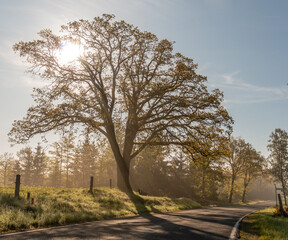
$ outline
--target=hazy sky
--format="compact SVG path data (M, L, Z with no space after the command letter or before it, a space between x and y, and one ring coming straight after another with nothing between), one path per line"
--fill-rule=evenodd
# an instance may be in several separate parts
M225 100L224 104L235 121L234 130L234 137L241 136L267 157L266 147L270 133L276 128L281 128L288 131L288 85L288 0L177 0L59 0L0 0L0 154L7 152L14 152L22 146L10 148L7 135L14 119L20 119L25 115L27 108L33 104L31 96L32 88L41 85L38 80L25 72L27 65L12 50L12 45L20 40L29 41L37 38L37 34L40 30L49 28L58 33L60 26L70 21L81 19L86 19L90 20L105 13L115 14L117 20L123 20L136 26L143 30L149 31L157 35L159 39L166 38L171 41L175 41L175 50L193 59L199 64L198 73L208 76L208 84L210 88L218 88L224 92Z

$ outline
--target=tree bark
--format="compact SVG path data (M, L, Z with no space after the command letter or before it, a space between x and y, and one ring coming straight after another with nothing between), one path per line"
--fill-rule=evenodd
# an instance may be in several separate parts
M232 203L233 194L234 190L234 183L235 179L234 176L232 176L231 185L229 197L229 203Z
M68 167L66 167L66 188L68 188L68 175L69 175L68 171Z
M245 188L243 188L242 199L243 204L245 201L246 190L248 186L249 182L247 178L248 178L247 174L248 174L246 170L245 174L243 187Z
M5 168L3 176L4 178L4 186L6 186L6 177L7 179L6 174L6 170Z
M126 192L132 192L132 188L130 184L130 181L129 176L130 174L128 170L128 172L124 170L124 174L121 170L118 164L117 165L117 186L121 191Z
M245 186L242 194L242 201L244 204L245 200L246 192L246 188Z
M282 186L284 198L285 205L287 205L286 192L286 187L284 182L282 179Z
M108 139L113 153L117 164L117 185L120 190L124 192L132 192L132 188L130 184L129 177L130 162L129 159L124 159L121 154L118 143L117 144L115 133L114 135L114 131L110 131L110 136L108 136Z
M202 170L202 198L204 199L206 194L205 193L205 182L206 178L205 180L205 174L206 172L204 168Z

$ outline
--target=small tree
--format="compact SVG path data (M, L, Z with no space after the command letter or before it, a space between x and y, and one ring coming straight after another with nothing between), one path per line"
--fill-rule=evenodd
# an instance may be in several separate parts
M253 179L254 179L262 174L265 163L265 158L258 152L249 144L247 144L246 150L245 150L243 158L244 158L243 173L242 172L243 183L242 202L245 202L245 199L248 187Z
M96 185L101 186L109 186L109 182L111 178L112 182L112 183L114 187L117 180L117 168L114 157L113 153L108 143L104 144L103 143L100 145L101 153L99 150L99 155L97 159L96 166L95 181Z
M14 49L31 64L30 71L49 81L49 86L41 89L35 89L33 95L36 105L28 109L27 115L23 120L15 121L10 134L10 138L13 142L22 143L29 140L32 136L71 125L81 124L97 133L101 133L109 142L119 169L118 180L118 186L125 191L132 191L129 179L130 165L133 158L149 145L186 145L187 135L196 142L195 135L212 133L223 134L231 130L232 120L221 104L223 100L223 95L217 88L210 93L205 85L206 78L195 73L197 66L192 60L178 53L173 53L173 43L167 40L159 41L154 34L147 32L141 32L138 28L123 21L113 21L114 15L105 15L97 17L92 21L81 20L69 23L62 27L62 33L59 37L50 30L44 30L39 33L41 39L30 42L20 42L14 45ZM67 57L61 49L72 45L76 46L69 51L82 52L78 58L72 59ZM120 128L124 138L117 137Z
M70 131L67 135L63 135L63 136L60 143L61 145L62 150L64 159L65 175L65 179L66 183L65 186L67 187L71 187L71 183L70 176L72 164L74 160L75 154L75 137L73 133L73 132Z
M61 187L62 187L63 183L63 166L64 162L63 149L60 143L58 142L54 142L52 145L52 150L49 151L50 155L49 159L50 175L50 183L52 186Z
M49 167L48 184L49 186L56 187L61 187L61 170L60 172L61 166L60 168L60 163L59 159L58 159L54 157L49 157L48 159Z
M57 176L58 180L59 178L59 183L55 184L60 186L71 187L71 180L70 182L72 163L73 165L75 154L75 138L73 131L69 130L71 131L66 132L66 131L62 132L62 135L59 141L52 144L52 149L50 152L51 155L50 160L53 166L51 170L52 175ZM63 181L65 176L65 186ZM59 169L56 168L58 167Z
M235 183L236 179L240 176L241 173L243 173L245 161L245 153L247 146L246 142L242 139L241 138L237 139L231 138L230 143L228 143L228 151L227 155L223 157L226 166L230 176L230 182L229 199L229 203L231 203L233 198L234 188Z
M269 159L268 157L268 162L270 166L270 172L273 177L275 180L280 182L282 186L284 193L284 197L285 203L287 206L287 201L286 197L288 180L288 133L284 130L278 128L273 132L271 133L268 146L267 147L270 152Z
M75 179L77 179L77 184L75 180L73 185L80 187L85 187L89 186L90 178L88 177L93 176L95 180L96 166L97 161L99 158L99 153L94 143L90 142L89 137L89 135L86 135L85 140L79 144L78 145L76 150L75 148L76 154L74 160L71 165L73 177Z
M31 148L29 147L25 147L18 152L17 155L19 159L20 164L23 170L23 184L29 186L33 185L32 184L33 168L33 153Z
M209 137L205 136L201 138L199 136L199 140L197 143L190 146L186 148L187 150L187 154L190 155L192 167L198 170L199 178L201 178L200 185L201 196L204 200L207 196L206 190L207 188L207 182L212 179L213 179L215 186L218 178L219 174L223 169L219 170L219 165L223 165L222 157L224 157L228 154L229 150L228 151L227 145L229 145L229 139L224 137L220 137L216 134ZM211 190L210 195L211 198L216 198L216 196L212 196L212 192ZM212 190L212 188L209 189Z
M20 161L19 159L15 159L13 163L13 165L11 175L10 182L14 182L15 180L15 176L19 174L20 175L22 174L22 170Z
M8 183L9 179L9 173L11 173L13 161L13 155L6 152L5 154L0 155L0 169L2 174L3 180L3 184L5 187Z
M40 144L39 142L38 144L35 150L36 150L33 157L33 161L32 178L32 185L37 186L42 186L44 185L44 181L46 166L46 156L43 149Z

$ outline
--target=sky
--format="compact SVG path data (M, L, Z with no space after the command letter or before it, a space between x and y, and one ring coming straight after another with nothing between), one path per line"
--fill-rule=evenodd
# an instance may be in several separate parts
M209 89L219 88L224 94L224 105L235 121L233 136L243 138L264 155L268 156L267 146L270 133L278 128L288 131L288 37L288 1L283 0L167 0L32 0L0 0L0 154L7 152L15 153L24 145L10 146L7 135L11 128L14 120L22 119L29 107L34 104L31 95L33 87L41 86L41 81L26 72L28 66L23 59L13 52L12 45L20 41L30 41L38 38L37 33L43 29L52 29L54 33L58 33L61 26L70 21L82 19L90 20L105 13L114 14L117 20L123 20L138 27L144 31L149 31L157 35L158 39L167 39L175 42L174 49L198 63L197 73L207 76ZM36 147L37 137L29 144Z

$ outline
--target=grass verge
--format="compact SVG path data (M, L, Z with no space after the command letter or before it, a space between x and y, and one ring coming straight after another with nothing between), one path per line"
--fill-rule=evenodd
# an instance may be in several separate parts
M212 204L206 204L210 207L231 207L253 205L263 202L266 202L262 200L259 200L255 201L251 201L242 203L244 202L236 202L232 203L224 202L215 202Z
M250 215L243 220L240 225L240 239L243 240L281 240L288 239L288 218L280 217L275 217L273 213L275 210L275 208L268 208L263 210L258 211Z
M21 187L20 199L14 199L14 187L0 187L0 233L15 231L32 229L90 221L97 220L109 219L118 217L133 216L141 214L156 213L163 213L188 209L201 208L201 205L191 199L183 198L172 199L167 197L137 196L129 196L117 189L103 188L94 188L94 195L88 193L88 189L56 188L32 187ZM34 204L31 204L31 200L26 200L27 192L30 192L32 198L34 198Z

